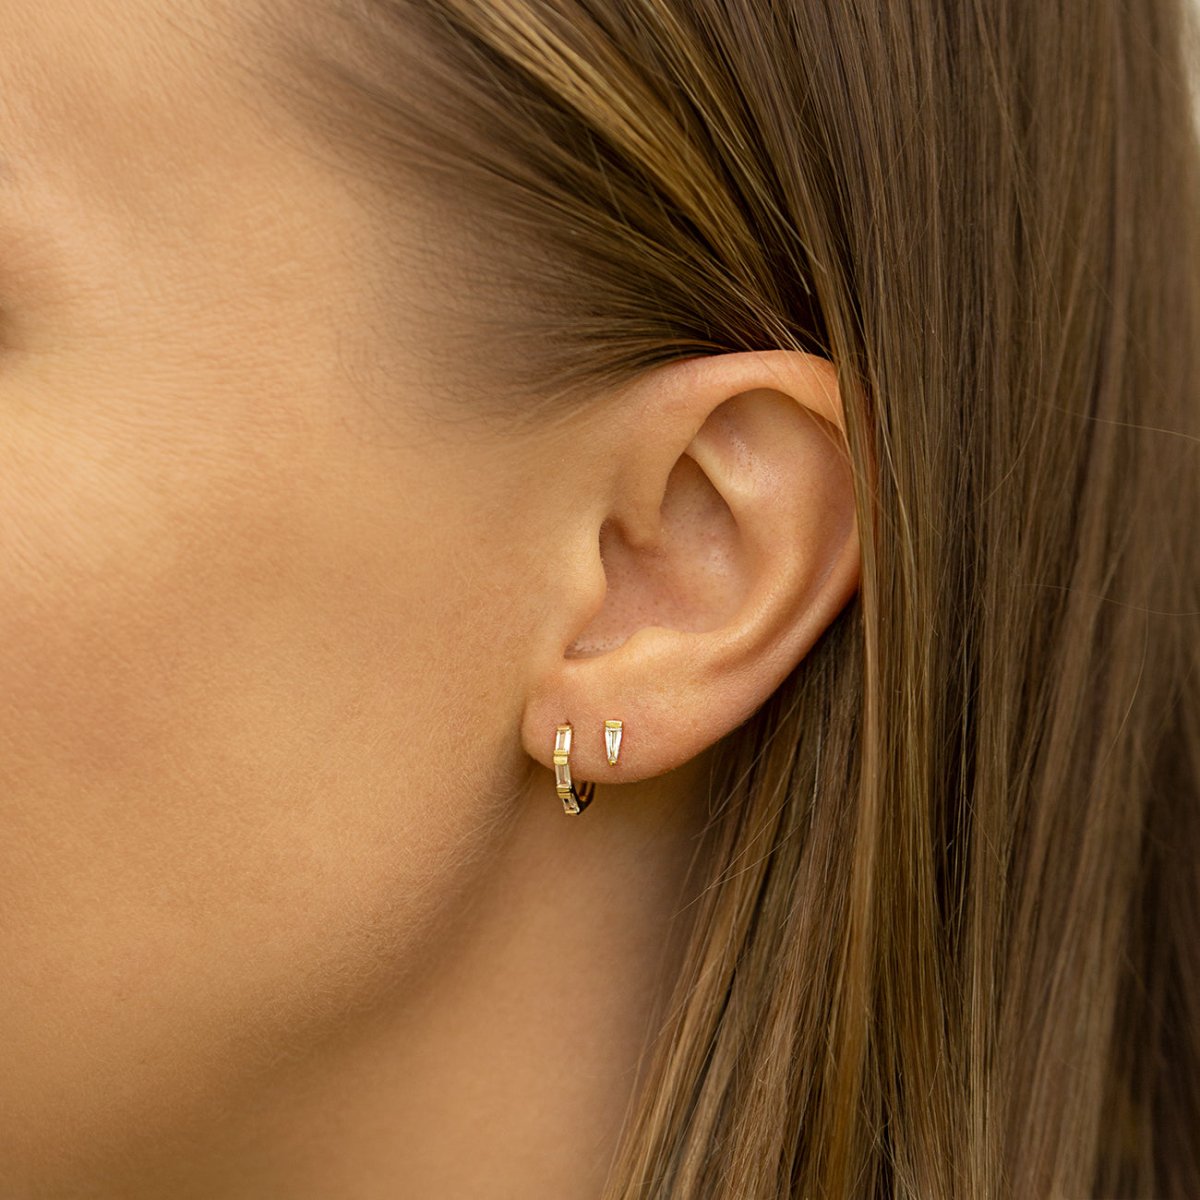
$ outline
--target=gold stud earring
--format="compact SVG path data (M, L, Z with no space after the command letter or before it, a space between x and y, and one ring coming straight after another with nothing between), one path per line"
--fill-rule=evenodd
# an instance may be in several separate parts
M563 802L565 814L579 815L591 801L595 786L594 781L580 783L577 788L571 777L569 762L572 734L572 727L570 722L557 726L553 755L557 794Z
M607 757L609 765L616 765L620 750L623 728L623 722L617 718L613 720L604 720L604 734Z

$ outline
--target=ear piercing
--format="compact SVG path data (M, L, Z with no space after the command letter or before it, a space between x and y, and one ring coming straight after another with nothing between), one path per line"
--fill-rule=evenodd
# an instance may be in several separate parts
M623 724L621 720L604 720L604 735L607 758L610 765L616 765L619 754L623 729Z
M572 727L570 723L557 725L553 756L557 794L563 803L565 814L576 815L581 813L591 801L594 790L594 782L581 783L577 789L571 777L569 762L572 734Z
M586 808L593 798L595 785L594 781L575 783L571 777L569 761L573 729L569 722L557 726L553 754L556 791L564 806L564 813L577 816ZM616 765L620 749L624 723L620 720L605 720L604 725L604 740L607 759L610 765Z

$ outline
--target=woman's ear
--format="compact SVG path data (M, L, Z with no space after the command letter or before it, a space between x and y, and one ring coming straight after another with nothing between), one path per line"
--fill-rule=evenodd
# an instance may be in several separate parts
M859 586L860 552L842 406L835 368L829 360L799 351L730 352L680 361L652 369L616 399L601 424L589 424L588 446L577 450L580 485L575 506L566 506L552 579L555 620L545 631L523 717L522 742L532 758L551 768L557 725L573 725L570 765L574 779L613 783L638 781L673 770L702 752L758 710L831 623ZM608 764L603 730L606 718L624 722L618 763Z

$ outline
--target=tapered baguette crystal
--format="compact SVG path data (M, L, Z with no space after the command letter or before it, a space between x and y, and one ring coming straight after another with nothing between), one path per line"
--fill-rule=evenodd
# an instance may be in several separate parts
M590 804L594 791L594 781L589 781L576 785L572 779L569 764L569 754L572 738L572 729L569 723L557 727L552 759L554 766L557 792L564 805L564 811L569 814L579 814Z
M606 720L604 728L605 746L609 764L616 764L620 749L623 729L622 720Z

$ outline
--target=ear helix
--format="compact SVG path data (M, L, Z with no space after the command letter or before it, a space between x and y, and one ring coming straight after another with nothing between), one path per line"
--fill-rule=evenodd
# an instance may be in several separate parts
M553 755L556 791L564 806L564 812L569 815L579 815L590 804L594 794L595 785L594 781L576 783L571 776L569 761L573 730L572 725L568 722L556 727ZM619 720L605 720L604 725L604 738L607 760L610 765L616 765L619 755L623 731L623 722Z

